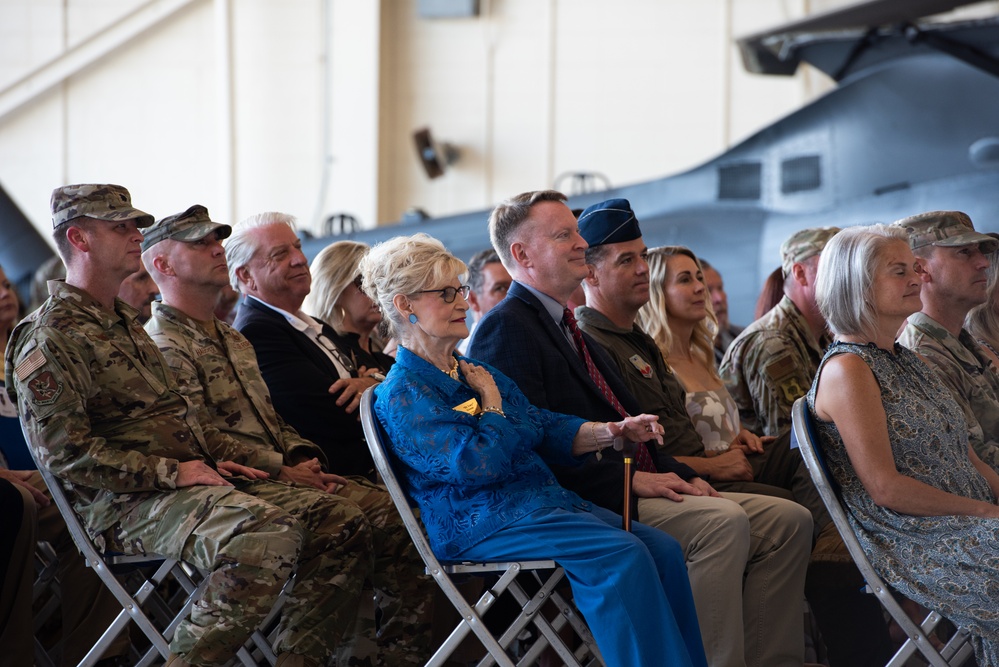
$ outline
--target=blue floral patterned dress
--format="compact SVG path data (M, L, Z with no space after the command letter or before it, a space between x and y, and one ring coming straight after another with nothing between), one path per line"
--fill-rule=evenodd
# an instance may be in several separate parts
M822 371L821 365L807 399L822 450L848 510L848 516L861 544L879 574L900 593L936 611L975 634L975 648L979 665L999 667L999 519L949 515L928 517L904 515L876 505L859 480L849 460L839 432L833 423L820 421L814 411L815 390ZM930 368L908 349L895 345L894 354L875 346L837 342L828 351L823 362L843 352L858 355L869 365L880 387L895 465L903 474L950 493L993 503L997 502L992 491L968 457L968 432L961 408Z

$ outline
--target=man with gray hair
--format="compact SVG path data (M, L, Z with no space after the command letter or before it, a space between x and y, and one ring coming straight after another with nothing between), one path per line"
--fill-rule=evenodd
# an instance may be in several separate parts
M346 478L322 471L323 452L313 443L303 438L277 415L250 343L239 332L213 316L219 288L228 284L227 266L221 240L230 235L232 227L212 221L205 207L196 205L180 213L159 220L144 232L143 258L162 289L163 302L153 304L153 317L145 326L177 376L182 391L221 433L248 445L257 457L247 462L277 480L325 491L319 501L313 493L291 495L292 504L300 498L321 507L328 520L344 526L357 516L372 527L370 549L364 560L372 559L375 567L367 574L380 602L380 631L376 631L373 617L356 614L355 597L339 607L342 613L334 621L339 635L346 638L338 650L340 665L358 655L352 634L357 616L360 626L360 638L367 642L362 654L379 654L379 664L420 663L428 657L430 633L427 619L432 591L420 559L386 490L361 477ZM361 580L346 585L343 596L360 589ZM355 567L348 561L341 570L346 578ZM346 554L346 561L358 554Z
M833 227L800 230L789 237L781 246L781 253L785 295L777 306L746 328L732 343L724 356L719 372L729 392L738 405L743 426L760 435L779 436L791 427L791 408L795 400L805 394L831 341L824 319L815 302L815 278L821 252L827 241L840 229Z
M253 344L262 374L271 394L277 413L303 437L319 446L326 455L330 469L342 475L359 475L374 480L374 466L356 411L363 391L377 382L374 378L341 352L335 343L337 335L331 326L305 313L301 307L311 288L312 276L291 216L279 213L261 213L237 223L225 245L231 284L246 296L234 321L234 327Z
M981 460L999 471L999 374L980 345L964 327L965 318L972 308L987 300L989 255L995 252L999 243L992 237L976 231L968 215L958 211L933 211L907 217L892 224L908 230L910 246L920 265L922 310L910 316L899 338L899 343L919 354L937 373L962 407L968 423L970 443Z
M286 512L275 500L297 494L325 495L268 481L265 474L234 462L250 453L234 439L223 441L183 394L164 358L137 321L138 311L116 298L122 279L139 268L142 236L138 228L151 226L154 217L133 207L128 191L121 186L84 184L56 188L51 201L55 242L67 266L66 283L50 283L50 296L37 313L14 329L7 352L7 390L16 401L27 438L39 464L70 485L68 494L96 548L128 554L154 553L184 561L209 572L207 590L172 636L169 666L226 664L268 614L288 580L297 571L295 588L282 611L278 665L324 665L339 638L332 619L340 613L343 554L364 552L369 530L361 518L336 526L320 511ZM366 576L368 564L359 555L357 572L350 580Z

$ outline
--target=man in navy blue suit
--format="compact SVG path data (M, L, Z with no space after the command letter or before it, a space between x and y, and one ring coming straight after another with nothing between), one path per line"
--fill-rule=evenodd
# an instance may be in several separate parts
M803 633L800 615L781 623L792 627L774 627L775 607L800 602L812 531L811 518L801 506L778 499L748 494L720 494L687 466L662 453L654 445L635 457L639 468L632 480L639 521L669 532L684 548L707 656L712 667L802 665ZM563 195L552 190L521 194L497 206L489 221L492 244L514 280L505 299L482 319L471 342L468 356L491 364L513 379L536 406L595 420L618 420L622 411L638 415L638 406L606 353L590 337L580 333L565 304L588 272L585 258L586 244ZM554 470L561 483L586 498L616 512L623 511L624 467L619 452L591 458L581 467Z

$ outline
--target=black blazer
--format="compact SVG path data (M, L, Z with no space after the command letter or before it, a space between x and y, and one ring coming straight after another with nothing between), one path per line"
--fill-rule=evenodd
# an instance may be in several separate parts
M620 416L590 377L585 364L541 303L527 288L514 281L503 301L486 314L476 328L466 356L489 363L511 378L535 406L595 421L620 421ZM562 485L574 491L584 498L618 513L623 512L623 461L620 453L607 449L600 460L591 455L582 467L552 467ZM584 333L591 356L615 395L630 414L640 414L637 402L627 388L615 365L600 345ZM695 477L696 473L689 467L662 453L651 443L647 447L660 472L674 472L684 479Z
M284 316L248 297L240 306L233 325L253 343L264 380L268 386L277 412L304 437L316 443L326 454L331 472L342 475L361 475L369 477L373 474L373 462L365 441L357 412L350 414L336 404L337 395L330 394L327 388L340 377L336 367L324 352L305 334L292 327ZM332 328L322 322L323 333L334 342L339 338Z

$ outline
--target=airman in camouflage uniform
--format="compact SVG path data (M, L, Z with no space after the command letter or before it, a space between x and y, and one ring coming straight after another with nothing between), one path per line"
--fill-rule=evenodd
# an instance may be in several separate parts
M227 662L269 611L293 572L297 580L284 609L277 651L314 666L325 662L349 625L338 621L352 616L360 598L361 583L371 570L372 529L362 513L347 514L323 492L262 480L259 472L231 462L248 459L253 451L205 424L181 390L161 353L136 320L137 311L114 297L123 278L138 267L140 235L137 228L152 224L152 217L132 207L128 191L118 185L81 185L59 188L53 193L52 206L56 243L68 267L67 281L49 283L50 296L38 312L15 328L7 353L7 386L39 463L68 484L68 496L98 548L130 553L154 553L177 558L209 571L210 585L172 638L171 649L184 657L178 664L219 664Z
M163 302L153 305L153 316L145 327L177 376L182 392L198 409L206 412L214 426L243 444L250 444L256 455L249 462L280 480L309 484L331 492L340 504L352 506L365 515L373 530L375 567L371 580L378 594L381 628L376 634L373 624L362 624L362 639L371 639L370 653L379 653L379 664L405 664L407 660L422 664L429 655L429 613L432 583L423 573L422 563L386 490L361 477L342 478L335 475L316 473L320 458L325 465L325 456L317 445L301 437L275 410L250 342L238 331L213 316L216 293L229 282L221 240L229 235L231 227L211 221L206 208L194 205L185 212L162 219L144 232L143 259L161 287ZM343 651L338 664L349 664Z
M963 326L968 311L988 298L985 283L988 255L995 252L998 244L992 237L977 232L967 214L954 211L934 211L899 220L894 225L908 229L910 245L923 267L922 311L911 315L897 342L921 355L948 387L963 410L968 423L970 443L980 459L999 471L999 374L980 345Z
M744 427L758 434L778 436L790 428L792 403L807 392L831 339L824 326L817 332L802 312L802 306L817 314L814 298L814 264L808 270L803 263L820 254L826 243L839 229L831 227L798 231L782 244L781 251L786 290L791 289L774 308L744 330L733 342L725 354L719 371L728 390L738 405ZM811 283L804 290L795 282L794 265L800 265Z

